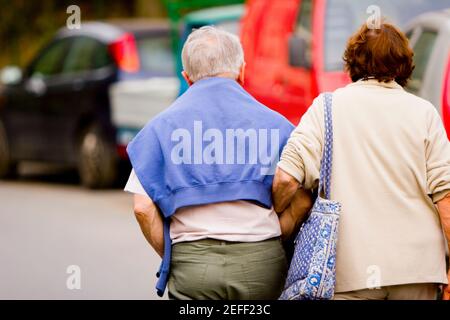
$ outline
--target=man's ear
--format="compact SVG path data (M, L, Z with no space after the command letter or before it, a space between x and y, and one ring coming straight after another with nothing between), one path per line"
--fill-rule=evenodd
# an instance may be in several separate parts
M246 63L244 62L241 67L240 70L239 75L237 81L239 84L243 86L244 85L245 73L245 69Z
M189 77L189 75L184 71L182 71L182 75L185 80L190 87L193 83Z

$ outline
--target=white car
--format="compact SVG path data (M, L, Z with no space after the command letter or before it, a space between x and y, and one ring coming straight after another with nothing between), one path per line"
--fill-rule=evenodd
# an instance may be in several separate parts
M415 54L414 61L416 66L411 79L407 87L407 90L431 102L435 105L442 117L447 131L447 134L450 138L450 8L446 10L424 14L418 17L408 24L405 30Z

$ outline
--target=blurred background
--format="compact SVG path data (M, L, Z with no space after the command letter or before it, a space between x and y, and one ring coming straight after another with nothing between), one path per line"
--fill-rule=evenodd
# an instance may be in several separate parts
M160 260L145 242L132 212L132 196L121 191L131 169L125 147L145 124L188 89L180 74L182 70L180 55L182 45L191 31L205 25L213 25L239 35L243 45L247 64L245 89L266 105L284 115L295 125L319 92L332 91L351 82L343 70L342 57L348 37L364 22L375 23L382 18L397 25L406 33L415 52L416 68L407 90L431 101L442 116L446 129L450 133L450 0L138 0L118 1L94 0L50 1L0 0L0 194L0 299L155 299L155 276Z

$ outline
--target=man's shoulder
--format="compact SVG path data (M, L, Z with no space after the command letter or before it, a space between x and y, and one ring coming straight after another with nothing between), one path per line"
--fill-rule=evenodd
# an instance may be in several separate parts
M244 104L254 106L249 108L245 108L247 111L242 112L243 105L231 105L229 109L222 109L223 105L217 105L215 108L215 103L208 104L207 108L204 104L210 101L206 99L202 99L194 92L188 91L179 97L165 110L156 116L147 123L146 128L158 131L158 129L171 127L186 123L190 119L197 117L206 121L211 119L216 122L224 118L233 118L239 113L241 116L247 112L248 119L252 119L253 126L270 129L277 128L281 130L283 135L290 134L295 126L285 117L279 113L260 103L249 94ZM221 116L216 115L220 108ZM236 108L240 108L240 112L236 113ZM249 97L251 101L247 100Z
M184 114L188 114L189 112L188 108L183 108L183 96L180 96L171 104L164 110L152 118L148 120L144 128L149 129L154 129L162 126L166 126L171 123L174 119L183 118Z
M253 98L258 110L265 118L269 119L269 123L273 124L275 126L287 128L294 128L294 125L284 116L276 111L265 105Z

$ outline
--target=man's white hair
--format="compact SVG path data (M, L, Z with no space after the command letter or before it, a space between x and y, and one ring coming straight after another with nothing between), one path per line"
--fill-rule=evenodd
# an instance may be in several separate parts
M235 35L223 30L210 26L205 26L192 32L187 39L183 47L182 54L182 62L184 70L188 75L191 81L195 82L203 78L216 76L225 73L229 73L234 76L238 77L240 69L244 62L244 53L239 38Z

